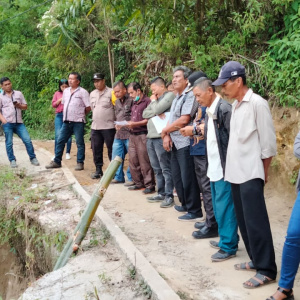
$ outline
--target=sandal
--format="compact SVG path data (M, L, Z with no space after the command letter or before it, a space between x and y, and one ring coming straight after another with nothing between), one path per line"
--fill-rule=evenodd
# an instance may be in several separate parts
M261 286L266 285L270 283L275 282L275 279L271 279L259 273L256 273L256 275L245 282L243 283L243 287L248 289L252 289L257 288ZM247 282L251 283L252 285L247 284Z
M279 287L276 289L287 297L283 299L286 300L294 300L293 290L291 288L289 291L285 291L283 288ZM270 296L270 297L265 300L277 300L272 296Z
M248 262L237 264L234 265L235 270L250 270L254 271L256 270L254 266L252 261Z

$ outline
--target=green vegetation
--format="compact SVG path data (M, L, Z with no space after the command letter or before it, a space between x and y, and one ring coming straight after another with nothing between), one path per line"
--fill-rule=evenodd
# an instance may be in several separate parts
M249 85L264 96L280 105L299 106L300 66L300 0L162 0L55 0L1 0L0 13L1 34L0 39L0 75L12 77L15 88L23 91L30 107L25 114L26 123L36 138L54 138L54 112L50 104L58 79L67 76L68 72L76 70L83 75L82 86L91 91L93 87L90 79L93 72L100 71L107 75L108 83L123 78L126 82L137 80L147 87L150 78L160 74L170 80L171 68L181 63L195 69L202 69L212 78L216 78L223 63L229 60L237 60L246 65L249 76ZM27 10L24 14L16 16Z

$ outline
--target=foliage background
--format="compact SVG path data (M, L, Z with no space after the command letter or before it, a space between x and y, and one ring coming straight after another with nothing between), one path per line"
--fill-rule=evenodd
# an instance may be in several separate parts
M138 80L147 88L152 77L160 75L170 81L172 68L176 65L183 64L195 70L203 70L214 80L217 76L220 68L227 60L238 60L247 67L249 85L266 98L279 105L299 106L300 68L300 0L135 0L0 0L0 76L9 76L13 82L14 88L23 91L29 107L24 116L26 124L35 138L54 138L54 111L51 105L52 96L57 88L58 78L66 78L69 72L78 70L83 76L82 86L91 92L93 88L91 77L94 72L102 72L106 74L108 85L121 78L127 82Z

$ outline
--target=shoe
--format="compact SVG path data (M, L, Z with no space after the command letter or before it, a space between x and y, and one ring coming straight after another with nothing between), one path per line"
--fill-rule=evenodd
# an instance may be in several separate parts
M92 172L91 178L94 179L98 179L102 177L103 175L102 168L96 168L96 170L93 174Z
M205 226L206 222L205 221L203 222L196 222L194 225L195 228L197 229L201 229Z
M203 221L204 219L204 217L197 214L189 213L187 213L179 217L178 218L179 221Z
M158 194L159 195L152 196L145 198L149 201L148 202L152 203L156 202L160 202L164 200L165 198L165 196Z
M51 161L50 164L45 166L46 169L61 168L61 164L56 163L55 161Z
M70 160L71 158L70 153L66 153L66 160Z
M143 194L150 194L155 193L155 188L145 188L147 189L143 190Z
M219 251L211 256L212 262L221 262L236 256L235 254L230 254L222 250L219 250Z
M84 170L84 163L77 163L77 166L75 167L75 171L79 171Z
M176 211L181 212L187 212L187 210L186 206L175 205L174 207Z
M37 159L35 158L34 158L30 160L32 165L37 166L39 166L40 165Z
M17 168L17 165L15 160L11 160L13 161L10 161L10 167L13 168Z
M171 197L166 197L162 202L160 205L161 208L166 208L170 207L174 205L174 199Z
M113 184L117 184L124 183L124 181L119 181L115 179L114 179L110 182Z
M211 240L210 242L209 240L209 244L212 248L219 249L220 249L219 244L219 243L220 242L216 241Z
M132 186L127 189L131 191L135 191L139 190L144 189L143 187L139 187L135 185Z
M209 227L205 226L200 229L201 230L195 231L192 234L192 235L194 238L199 239L211 238L218 237L218 228L214 227Z
M133 181L129 181L123 185L126 187L129 187L135 185Z
M286 297L282 299L287 300L294 300L294 298L293 289L291 289L288 291L287 291L280 287L277 288L278 291L286 296ZM272 296L270 296L270 297L265 300L274 300L276 299Z

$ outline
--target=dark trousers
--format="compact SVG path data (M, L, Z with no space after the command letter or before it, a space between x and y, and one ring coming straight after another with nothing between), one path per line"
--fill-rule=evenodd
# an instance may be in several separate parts
M103 163L103 149L104 143L106 144L108 152L108 157L111 162L112 156L112 147L116 130L113 128L111 129L96 130L92 129L91 132L91 144L93 153L94 163L96 167L101 167L102 169Z
M190 156L190 147L188 146L177 150L174 144L171 153L171 169L173 181L179 200L182 206L186 207L188 212L200 215L202 215L200 195L200 192L197 181L195 171L194 161L192 156Z
M85 152L84 131L85 123L81 122L64 122L61 128L61 130L57 141L57 145L55 151L55 156L54 161L59 164L61 164L62 157L65 146L65 145L73 133L75 136L77 147L77 163L84 163L85 157Z
M207 177L207 173L208 163L205 155L196 155L194 156L193 156L195 167L195 171L198 184L199 187L203 197L203 201L204 207L206 214L206 226L209 227L215 227L218 225L217 224L214 213L212 199L210 181L211 180Z
M247 252L257 272L273 279L275 279L277 274L277 269L275 261L275 255L271 231L264 196L264 181L261 179L253 179L241 184L231 184L234 204L238 224Z

